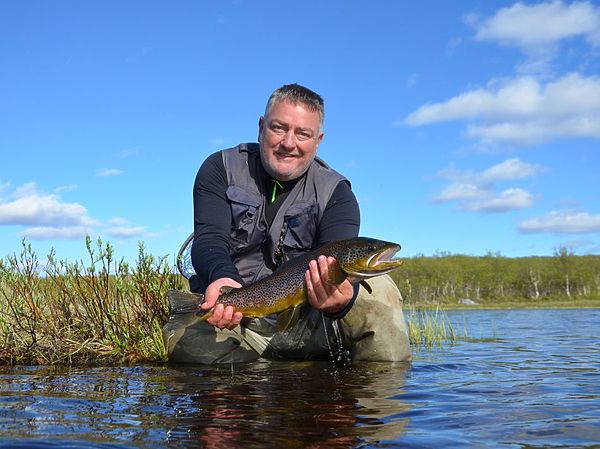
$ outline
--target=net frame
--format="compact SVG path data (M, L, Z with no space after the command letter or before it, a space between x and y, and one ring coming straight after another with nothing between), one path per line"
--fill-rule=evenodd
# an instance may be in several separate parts
M184 277L189 280L193 276L196 274L192 264L191 255L191 251L194 234L192 232L184 242L181 247L177 255L176 261L176 265L179 272Z

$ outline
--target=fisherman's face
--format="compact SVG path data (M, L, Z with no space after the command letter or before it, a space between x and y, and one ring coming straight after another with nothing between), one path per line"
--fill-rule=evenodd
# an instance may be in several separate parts
M274 104L266 116L259 119L259 139L261 159L264 168L272 177L280 181L287 181L295 179L305 173L316 154L317 149L323 138L320 121L319 113L308 109L301 103L296 104L286 101L281 101Z

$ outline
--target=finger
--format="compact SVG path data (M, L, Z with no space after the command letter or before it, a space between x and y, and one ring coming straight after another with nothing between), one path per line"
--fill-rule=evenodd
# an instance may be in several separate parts
M212 314L207 320L207 322L211 324L216 326L220 321L222 318L224 307L222 304L217 304L214 308Z
M337 284L332 280L333 273L332 264L336 263L334 258L330 257L320 256L318 260L319 268L320 279L319 280L321 288L323 294L329 297L335 292L337 288Z
M208 310L214 307L220 294L216 293L215 294L214 288L208 287L204 295L204 301L201 305L202 310Z
M306 284L307 294L309 301L313 306L318 304L317 303L317 302L314 290L314 286L312 282L311 274L310 270L306 270L305 275L305 282Z
M242 313L240 312L235 312L230 323L227 327L228 329L232 330L239 325L243 317Z
M229 326L233 317L234 312L232 306L226 306L224 309L221 319L218 324L218 327L223 328L225 328Z
M329 266L327 257L323 256L319 256L317 262L318 262L319 274L322 281L327 281L329 277Z
M209 310L213 307L215 302L216 302L216 299L211 299L206 295L205 294L204 301L200 304L200 308L203 310Z
M320 264L318 260L317 261L313 260L314 261L310 261L309 266L310 276L314 294L317 304L320 304L327 299L327 293L324 288L320 271Z

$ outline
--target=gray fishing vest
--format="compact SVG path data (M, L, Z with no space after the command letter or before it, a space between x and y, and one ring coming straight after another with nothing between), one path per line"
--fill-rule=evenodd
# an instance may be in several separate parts
M317 157L311 164L305 175L295 185L282 204L269 227L264 212L267 199L260 191L262 169L258 143L247 143L221 152L228 180L227 197L231 207L232 219L230 255L241 276L247 285L272 273L279 264L315 248L317 228L329 199L338 184L346 179Z

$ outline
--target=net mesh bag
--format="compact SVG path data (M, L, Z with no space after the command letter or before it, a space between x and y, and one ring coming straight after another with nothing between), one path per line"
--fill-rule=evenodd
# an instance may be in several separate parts
M185 241L182 245L178 253L177 258L177 268L181 275L182 275L188 279L192 276L196 274L192 264L191 255L191 250L193 239L193 232Z

